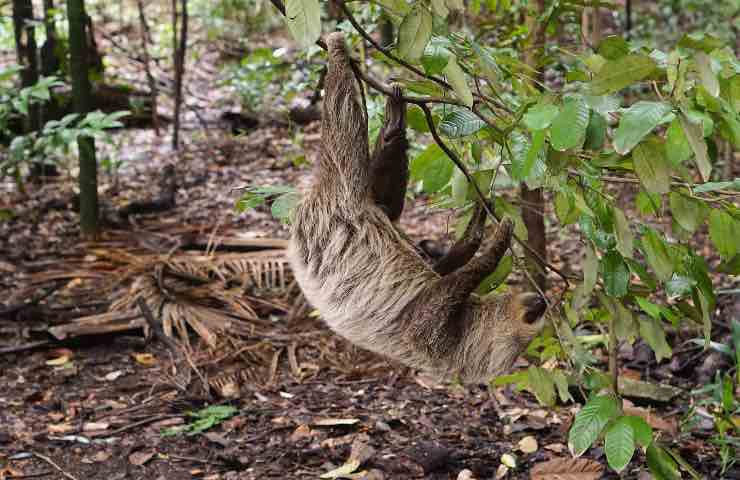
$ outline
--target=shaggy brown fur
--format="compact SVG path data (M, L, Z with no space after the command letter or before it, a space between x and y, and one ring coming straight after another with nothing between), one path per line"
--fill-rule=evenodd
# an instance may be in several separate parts
M332 329L358 345L416 367L447 377L457 375L464 381L485 381L508 370L517 356L541 329L545 302L536 294L486 296L481 298L473 294L480 282L494 270L510 244L512 229L511 220L501 222L488 249L480 256L472 258L481 243L485 214L479 206L464 238L453 247L450 253L433 267L429 266L394 222L401 214L408 176L406 155L405 110L399 91L388 102L384 126L372 157L368 148L367 119L359 97L342 34L334 33L327 38L329 60L322 120L323 147L315 167L313 184L294 212L289 255L299 284L307 297Z

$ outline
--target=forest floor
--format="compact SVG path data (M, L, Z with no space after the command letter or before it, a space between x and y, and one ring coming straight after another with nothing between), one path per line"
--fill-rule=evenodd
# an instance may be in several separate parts
M309 168L291 163L303 153L311 161L320 146L317 123L301 129L301 147L290 130L269 125L235 139L220 127L186 131L186 146L177 155L168 148L169 136L155 137L150 130L129 130L115 135L128 163L115 175L100 175L105 230L98 242L80 243L74 209L74 183L68 175L27 184L24 194L7 185L0 190L0 208L12 211L13 217L0 223L0 432L0 480L16 478L119 479L218 479L315 478L345 464L345 478L404 479L529 479L534 465L569 456L566 437L578 405L573 403L544 409L529 392L516 392L513 388L441 384L348 344L310 315L289 321L291 291L269 292L224 281L224 286L249 300L244 308L255 315L243 321L241 335L219 335L210 348L196 339L184 358L158 338L144 338L141 328L97 335L71 335L61 340L49 333L81 317L100 316L125 295L138 278L161 279L158 268L209 253L214 260L228 248L216 249L225 238L236 243L257 239L287 239L288 232L264 206L239 214L233 209L242 185L295 185L307 179ZM669 399L631 398L632 413L645 416L664 442L677 450L705 478L740 479L738 465L721 476L711 414L690 393L711 381L716 372L730 367L722 356L689 343L697 331L673 331L674 358L659 363L644 342L620 349L623 376L678 387L678 394ZM409 205L401 223L412 238L449 245L455 215L433 208L420 196ZM177 185L176 205L165 212L120 218L122 206L159 196L155 183L169 163L175 166ZM549 261L563 269L576 270L582 251L573 226L561 230L548 206ZM726 340L730 319L740 317L740 298L723 294L715 314L715 338ZM619 478L647 480L644 454L640 452L625 473L565 478ZM606 465L603 449L594 447L584 456L602 466ZM720 289L738 288L728 277L717 275L712 278ZM709 252L705 231L693 239L698 251ZM197 431L167 435L168 429L189 427ZM226 302L208 297L210 307L222 307ZM597 357L605 363L606 353L596 348ZM549 295L558 296L555 277ZM628 185L620 195L635 195ZM203 410L215 404L225 408ZM516 367L527 368L523 358Z

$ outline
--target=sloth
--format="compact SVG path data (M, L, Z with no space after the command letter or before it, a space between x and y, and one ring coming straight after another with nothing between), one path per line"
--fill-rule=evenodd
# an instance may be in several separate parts
M408 175L405 105L400 88L395 85L387 101L384 123L372 153L369 152L367 118L358 84L354 76L343 34L336 32L327 36L328 60L321 128L322 146L313 170L313 181L294 210L288 254L297 281L308 301L315 307L332 330L358 346L443 378L456 378L465 382L484 382L509 370L517 357L543 327L546 302L536 293L509 293L480 296L473 293L484 278L493 272L510 245L513 229L513 222L507 218L500 222L487 247L479 256L475 255L482 242L486 213L478 202L464 235L453 245L448 254L432 265L425 259L396 223L403 211Z

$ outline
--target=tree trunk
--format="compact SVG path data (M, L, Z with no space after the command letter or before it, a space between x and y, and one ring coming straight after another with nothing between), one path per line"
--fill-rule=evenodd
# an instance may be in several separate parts
M92 104L92 90L89 76L88 53L88 37L86 31L88 22L85 10L84 0L67 0L69 29L70 71L73 101L76 112L82 116L89 112ZM79 137L78 142L79 157L80 219L81 234L87 238L94 238L98 232L98 211L97 168L94 139L90 137Z
M539 256L543 260L547 259L546 240L546 233L544 219L544 199L542 189L529 190L526 184L522 184L520 196L522 203L522 217L528 232L528 244ZM540 71L537 67L540 52L544 50L545 36L545 25L538 21L538 17L544 12L544 0L536 0L530 3L530 8L527 13L527 23L529 27L530 36L528 48L525 55L525 62L531 67ZM544 291L546 287L546 272L534 258L526 258L527 269L536 285L535 289ZM540 72L536 81L543 82L543 77ZM537 88L535 83L532 88Z
M58 73L61 63L58 53L58 36L53 16L54 6L53 0L43 0L44 10L44 23L46 39L41 49L41 74L48 77Z
M34 13L32 0L13 0L13 20L16 52L18 63L23 67L20 73L21 81L21 85L23 88L35 85L39 79L39 75L37 53L37 45L35 40ZM28 123L26 126L29 131L39 130L40 126L39 107L37 104L30 106Z
M141 29L142 41L142 49L144 65L151 97L152 123L156 136L160 135L158 111L157 105L158 91L157 84L151 70L148 45L151 40L151 35L149 26L145 14L143 0L137 0L137 4Z
M179 135L181 120L182 92L188 31L188 9L187 0L181 0L180 25L180 31L178 36L178 25L177 0L172 0L173 18L174 65L175 69L174 88L174 110L173 133L172 145L175 150L179 150Z

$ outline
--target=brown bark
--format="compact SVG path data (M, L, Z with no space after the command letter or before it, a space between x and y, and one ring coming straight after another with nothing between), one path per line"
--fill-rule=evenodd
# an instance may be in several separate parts
M520 197L522 201L522 217L528 233L527 243L539 256L542 260L547 261L547 245L544 218L544 198L542 189L531 190L523 183L521 189ZM544 0L536 0L531 3L531 7L527 14L527 23L529 27L530 37L525 56L525 62L530 66L538 70L537 81L542 83L544 79L541 70L537 69L540 52L545 48L545 31L546 25L538 21L538 18L544 10ZM527 269L536 285L536 289L544 291L546 287L546 273L535 259L527 257ZM537 89L535 81L533 87Z

